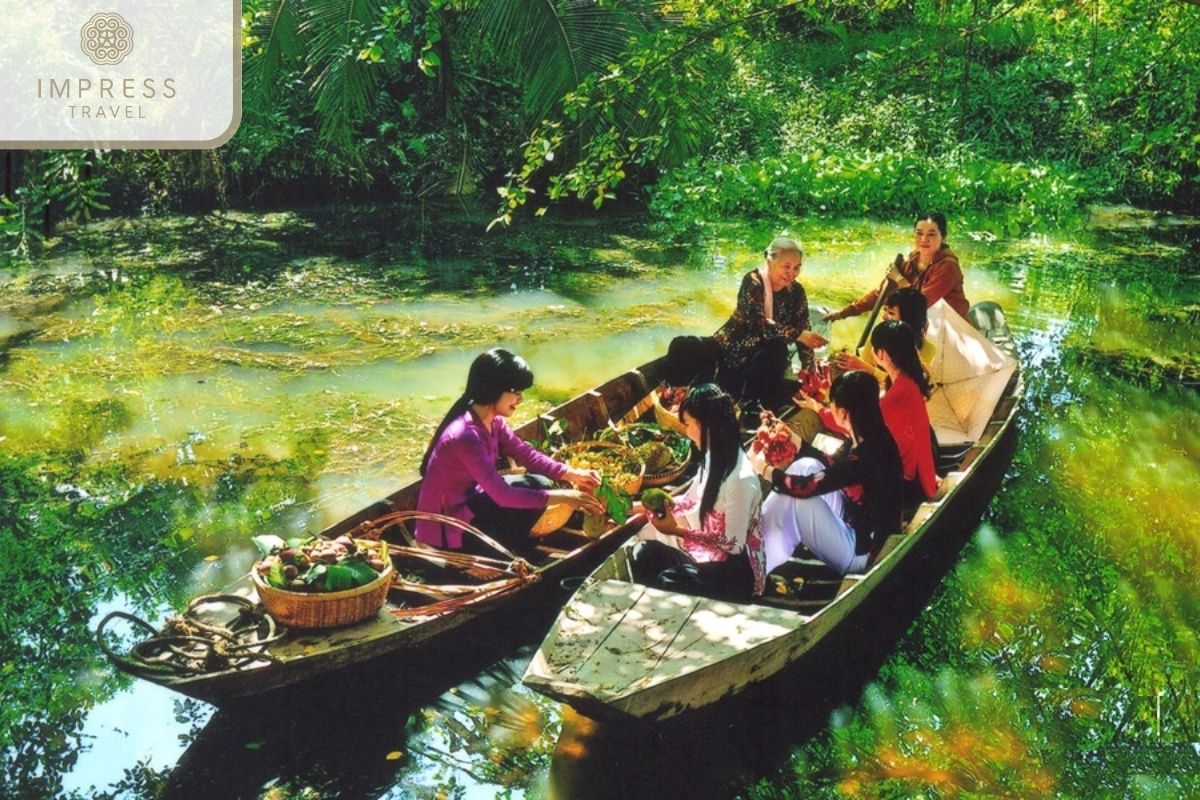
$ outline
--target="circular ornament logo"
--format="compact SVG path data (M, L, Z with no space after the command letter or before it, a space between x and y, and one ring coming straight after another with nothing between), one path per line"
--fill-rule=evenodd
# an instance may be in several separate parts
M133 50L133 29L118 13L97 13L81 28L81 49L96 65L114 65L119 63Z

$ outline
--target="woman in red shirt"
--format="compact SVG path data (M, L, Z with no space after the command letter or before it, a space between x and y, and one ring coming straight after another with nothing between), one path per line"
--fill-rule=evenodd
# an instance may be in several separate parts
M887 320L872 330L871 343L875 361L887 374L887 390L880 403L885 422L897 443L904 469L904 507L909 508L932 497L937 487L934 453L935 443L925 402L931 391L930 379L918 352L916 334L908 324L897 320Z

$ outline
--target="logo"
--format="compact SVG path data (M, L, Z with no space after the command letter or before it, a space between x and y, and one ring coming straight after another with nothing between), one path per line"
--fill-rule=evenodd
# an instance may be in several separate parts
M19 0L0 0L0 125L0 149L151 148L155 149L216 148L233 137L241 117L242 4L245 0L48 0L30 3Z
M80 46L83 52L97 65L114 65L119 63L133 50L133 29L118 13L97 13L81 28L81 41Z

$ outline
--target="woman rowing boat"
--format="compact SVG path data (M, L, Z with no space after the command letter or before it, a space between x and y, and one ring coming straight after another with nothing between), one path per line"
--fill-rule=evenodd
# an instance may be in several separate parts
M940 299L945 299L948 305L964 318L968 318L970 304L965 296L963 275L958 258L946 242L947 224L945 216L941 212L920 213L914 225L914 249L907 258L889 268L887 282L892 287L914 286L925 296L927 307L931 307ZM875 307L881 291L890 287L882 287L872 291L855 301L824 316L823 320L838 320L871 312Z

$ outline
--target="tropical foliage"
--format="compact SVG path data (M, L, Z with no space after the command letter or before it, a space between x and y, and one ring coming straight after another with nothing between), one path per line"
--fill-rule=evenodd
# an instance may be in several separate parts
M1194 208L1200 200L1200 61L1200 7L1184 2L1021 0L997 5L971 0L883 0L872 5L833 0L720 0L568 2L564 0L249 0L244 5L244 116L237 136L217 151L7 153L0 230L4 252L26 257L65 220L85 222L100 213L140 214L360 199L427 198L455 193L499 203L498 223L564 203L650 202L655 213L673 219L834 213L907 214L918 204L1002 217L1006 228L1053 225L1082 201L1122 201L1169 209Z

